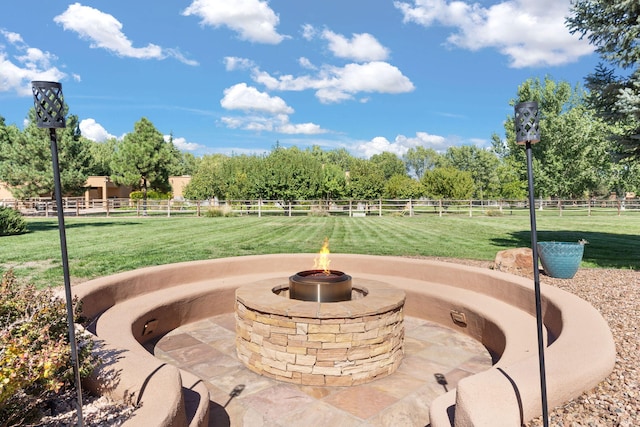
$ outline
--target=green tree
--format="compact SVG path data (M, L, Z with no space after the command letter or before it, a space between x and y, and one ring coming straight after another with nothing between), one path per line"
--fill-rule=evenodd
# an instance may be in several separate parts
M351 162L354 159L345 148L338 148L340 149L331 150L326 152L324 159L328 164L332 164L340 167L343 172L345 172L349 170Z
M497 172L500 162L499 158L491 151L482 149L470 144L469 146L449 147L443 157L446 159L446 163L462 171L466 171L470 173L474 181L476 190L473 196L477 198L496 198L500 197L500 179Z
M513 159L508 158L501 161L496 171L499 181L499 198L509 200L525 199L527 195L527 181L522 179L518 171L519 167L513 164Z
M432 170L427 171L422 177L421 182L424 188L425 195L433 199L442 199L461 200L470 199L474 191L474 184L472 176L470 172L459 170L450 166L448 167L438 167Z
M425 172L434 168L438 164L438 160L440 156L434 149L421 146L417 146L419 147L411 148L405 154L403 158L407 172L408 172L418 179L421 179Z
M184 194L187 199L198 200L209 200L215 197L222 198L226 191L223 184L223 176L222 165L227 157L221 154L203 156L197 169L194 173L191 180L184 190Z
M605 61L624 70L632 70L628 76L615 77L613 69L608 69L600 63L594 73L588 76L586 85L592 94L590 101L597 109L599 114L610 124L619 125L622 131L611 134L619 146L618 151L624 156L640 161L640 4L634 0L611 1L607 0L576 0L571 3L570 15L565 21L571 32L586 37Z
M91 157L91 165L89 169L89 174L96 176L109 176L112 174L111 169L111 162L114 154L117 141L114 137L103 142L91 142L89 145L89 150Z
M367 160L356 158L351 159L347 181L347 195L353 199L362 200L371 200L380 198L384 190L385 180L383 171L376 165Z
M595 111L586 105L584 91L578 87L573 90L567 81L558 83L547 77L542 84L538 79L529 79L518 88L518 96L514 103L526 101L537 101L539 105L541 141L532 147L534 171L537 195L565 198L570 197L581 197L594 192L609 180L612 162L610 154L611 145L608 139L610 128L596 116ZM525 150L515 143L514 117L509 117L505 123L510 159L513 165L520 165L521 180L526 180L526 169Z
M224 182L225 190L223 197L227 200L245 200L257 197L256 194L256 171L260 169L264 161L262 157L243 155L226 158L222 163L222 181Z
M169 156L171 160L170 162L169 171L170 176L190 175L195 173L197 160L192 153L181 152L174 144L173 134L170 134L168 138L165 138L170 155Z
M256 196L268 200L275 200L292 201L298 199L312 199L322 197L321 191L323 179L322 174L322 163L307 152L301 151L297 147L285 148L276 146L268 156L260 163L261 167L256 175Z
M6 126L3 119L0 129L0 179L12 187L12 194L19 199L44 196L53 197L55 184L54 186L49 129L37 128L35 111L32 107L29 113L29 123L22 133L16 126ZM83 193L90 166L91 158L89 147L89 141L73 134L78 122L77 116L67 115L67 127L56 131L61 188L65 195L78 195Z
M347 182L346 177L346 172L339 165L328 163L330 164L323 164L322 171L322 182L321 191L324 198L329 199L339 199L345 197L346 193L346 186Z
M421 197L423 192L423 188L420 182L404 174L397 174L399 175L394 175L387 180L384 189L383 197L391 199L413 199Z
M165 142L164 137L147 118L143 118L135 123L133 132L125 135L124 139L116 144L115 151L111 165L112 173L111 178L115 183L129 186L142 190L146 209L147 189L152 189L165 192L170 189L168 177L172 162L172 146Z
M383 153L372 155L369 160L372 164L377 166L383 173L385 180L387 180L395 175L406 175L406 170L404 162L396 155L390 152L383 152Z

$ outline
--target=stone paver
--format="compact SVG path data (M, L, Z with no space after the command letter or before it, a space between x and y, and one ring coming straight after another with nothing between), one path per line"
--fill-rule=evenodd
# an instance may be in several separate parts
M426 426L429 422L428 409L431 401L445 392L444 387L436 382L434 373L444 373L450 390L464 377L491 367L491 357L483 346L471 338L439 325L412 317L405 317L405 354L399 368L394 374L365 384L348 387L326 387L285 383L256 374L245 367L237 357L235 347L235 314L229 313L180 327L161 338L152 350L157 357L193 373L206 381L212 400L211 425L288 427L317 425L336 426ZM232 396L232 391L239 386L244 387L238 396Z

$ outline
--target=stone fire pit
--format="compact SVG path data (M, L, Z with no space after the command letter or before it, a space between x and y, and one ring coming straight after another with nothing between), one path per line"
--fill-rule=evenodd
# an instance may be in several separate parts
M236 289L236 346L239 359L251 370L262 375L288 382L309 385L332 386L347 386L360 384L394 373L402 361L404 337L403 312L406 292L388 286L384 283L371 280L360 281L352 286L351 300L336 302L303 301L289 298L289 287L280 280L268 280Z

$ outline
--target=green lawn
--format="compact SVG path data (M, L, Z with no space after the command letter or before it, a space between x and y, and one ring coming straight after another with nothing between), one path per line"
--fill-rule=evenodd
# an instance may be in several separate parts
M528 216L505 215L497 217L453 215L425 215L414 217L389 216L356 218L344 217L235 217L67 218L67 240L71 274L75 282L144 266L192 260L267 253L314 253L319 250L325 237L329 238L332 253L352 253L413 256L418 255L493 260L497 251L509 248L530 246L530 226ZM590 243L585 249L582 267L621 268L640 270L640 219L636 216L540 216L537 222L538 240L577 241L584 238ZM17 276L28 277L39 286L62 284L62 274L57 219L29 219L29 232L23 235L0 237L0 271L13 266Z

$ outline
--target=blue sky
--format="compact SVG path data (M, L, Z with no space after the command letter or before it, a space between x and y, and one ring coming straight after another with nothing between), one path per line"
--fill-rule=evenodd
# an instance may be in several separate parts
M344 148L363 158L386 150L402 156L409 148L420 145L442 151L453 145L488 146L492 133L504 134L503 121L514 113L508 102L515 97L518 85L529 78L549 76L576 85L592 72L599 59L587 42L569 34L563 23L569 9L569 0L452 1L444 0L185 0L179 1L135 0L85 0L81 2L34 0L5 2L0 20L0 114L9 123L22 127L32 102L30 80L60 81L71 113L80 116L83 136L98 141L125 135L144 116L164 135L172 134L179 149L197 154L267 153L274 145L306 147L318 144L324 149Z

